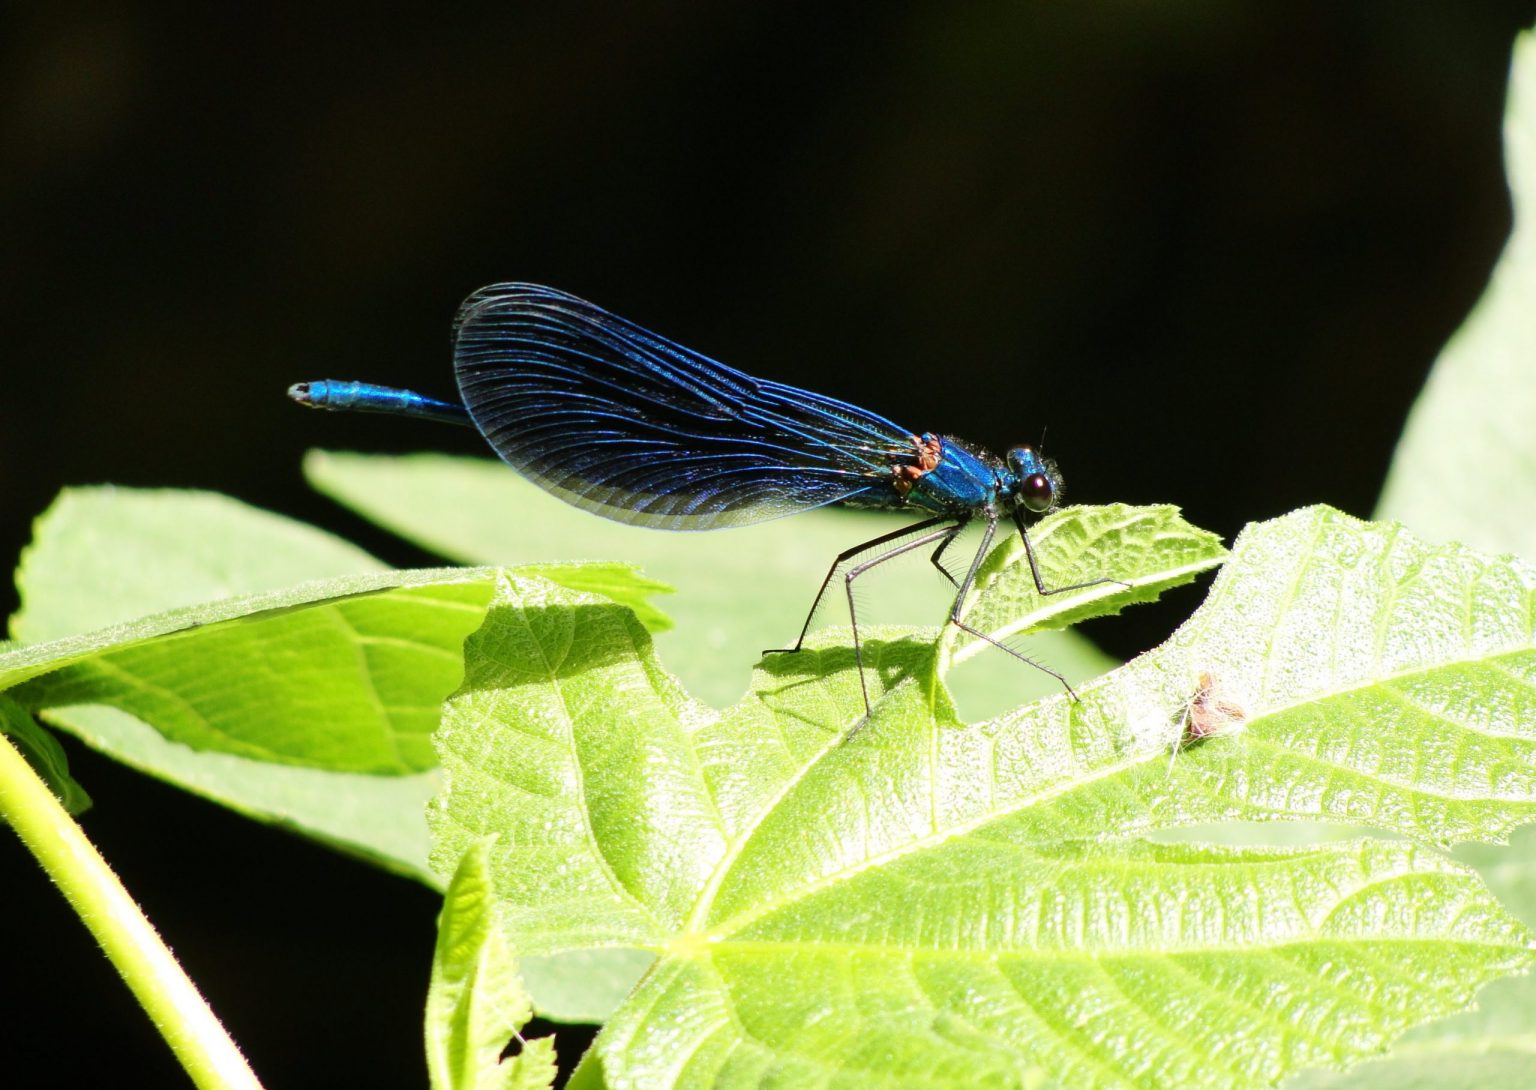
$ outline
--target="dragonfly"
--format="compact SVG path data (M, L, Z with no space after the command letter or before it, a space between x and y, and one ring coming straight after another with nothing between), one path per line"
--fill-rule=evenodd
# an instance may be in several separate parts
M1011 447L1002 458L954 437L902 428L880 415L828 396L737 371L563 291L527 283L500 283L481 288L462 304L454 324L454 365L461 403L365 382L324 380L296 383L287 392L296 402L319 409L383 413L472 426L515 471L577 508L623 523L669 530L700 531L752 524L828 505L916 513L922 520L839 552L819 588L794 646L764 653L801 651L817 612L841 575L866 716L871 708L854 596L857 578L900 556L931 547L930 562L956 589L946 622L1049 674L1076 696L1062 675L964 621L964 607L1002 520L1009 519L1021 536L1035 588L1043 597L1117 581L1108 577L1048 588L1028 533L1029 523L1056 507L1063 483L1055 463L1029 444ZM981 523L980 543L960 576L944 561L951 544L973 523Z

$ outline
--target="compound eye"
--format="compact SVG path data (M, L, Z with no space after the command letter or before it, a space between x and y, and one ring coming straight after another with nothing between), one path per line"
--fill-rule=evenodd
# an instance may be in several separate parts
M1050 510L1054 502L1054 489L1047 475L1036 473L1022 479L1019 489L1019 496L1024 507L1032 513L1042 514Z

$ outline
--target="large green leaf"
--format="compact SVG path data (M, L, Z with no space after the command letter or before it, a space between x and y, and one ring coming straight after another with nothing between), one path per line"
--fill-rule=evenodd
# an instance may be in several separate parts
M645 631L619 609L530 578L506 577L481 629L466 643L466 684L450 703L439 737L447 788L433 811L436 865L449 871L469 845L494 832L496 888L519 954L620 947L655 951L659 960L605 1028L598 1044L609 1085L1228 1087L1266 1085L1311 1065L1340 1065L1375 1052L1412 1025L1464 1008L1479 985L1532 963L1531 935L1501 909L1476 875L1432 847L1457 840L1496 841L1536 814L1536 571L1317 509L1247 530L1203 608L1161 648L1083 689L1080 703L1061 695L976 726L956 719L928 640L887 632L870 635L878 705L866 724L849 653L828 639L812 654L767 660L749 699L721 714L689 698L655 663ZM1142 835L1207 821L1271 819L1367 824L1407 838L1277 848L1146 842ZM1219 688L1228 730L1177 752L1203 687Z
M750 664L765 646L785 646L799 632L815 591L837 553L912 520L878 513L823 509L764 524L715 533L669 533L617 524L571 507L518 477L501 462L427 454L395 457L311 451L304 472L315 487L381 525L441 555L460 562L488 564L623 557L679 591L664 604L677 626L656 641L669 667L702 699L721 707L738 699L747 683ZM861 582L860 622L938 623L949 607L954 588L918 557L872 573ZM993 710L1060 689L1047 674L1020 668L1000 656L983 656L967 670L963 694L968 708ZM1053 632L1030 637L1027 651L1075 684L1109 670L1115 663L1078 636ZM825 609L823 621L838 622L846 617L840 599ZM951 551L958 557L966 548L962 541Z
M1396 453L1379 509L1381 517L1402 519L1422 532L1536 559L1536 524L1527 514L1536 504L1536 403L1536 241L1536 38L1527 32L1516 41L1504 125L1504 156L1513 209L1513 231L1478 305L1444 349L1412 413ZM1409 1034L1387 1059L1362 1069L1354 1086L1458 1090L1462 1088L1525 1090L1536 1071L1536 982L1529 978L1495 984L1480 998L1479 1010ZM1497 876L1511 871L1536 876L1536 851L1527 837L1524 850L1480 847L1478 865L1498 890ZM1527 924L1536 925L1536 878L1529 878L1522 899L1512 902ZM1320 1076L1305 1085L1342 1085L1334 1076Z
M23 637L43 632L60 638L0 655L0 685L13 685L12 697L33 709L108 704L150 723L165 737L195 749L345 772L412 774L436 766L428 739L445 696L461 677L460 645L479 623L490 592L491 568L390 573L356 550L316 531L220 497L201 494L101 489L69 492L41 521L17 580L25 603L14 627ZM599 592L643 607L644 595L663 588L620 565L542 565L541 573L575 590ZM201 603L122 623L118 619L199 595ZM315 571L365 569L367 573L301 581ZM61 635L91 622L110 626L82 636ZM240 541L230 557L210 555Z
M1478 547L1536 558L1536 429L1536 265L1536 37L1527 32L1516 42L1504 128L1505 161L1514 207L1514 228L1489 284L1473 313L1444 349L1411 415L1394 460L1379 509L1381 517L1398 519L1434 537L1454 537Z
M1528 1090L1536 1072L1536 1034L1531 1030L1532 1012L1536 1010L1536 975L1496 981L1479 994L1477 1008L1408 1032L1386 1056L1345 1074L1316 1072L1285 1084L1289 1090ZM1536 828L1526 827L1509 846L1467 845L1457 855L1476 864L1489 885L1528 927L1536 927Z
M374 775L350 769L372 753L389 752L393 720L371 693L371 668L355 648L350 672L335 680L312 677L301 665L314 614L345 618L355 602L367 602L374 616L407 618L438 606L438 641L449 640L448 625L458 625L458 638L475 627L490 596L491 570L447 569L436 572L395 572L326 580L288 592L244 596L155 616L95 633L20 647L0 656L0 680L25 680L6 694L115 759L261 820L290 827L424 880L437 881L425 865L426 834L421 810L434 788L435 773ZM393 660L404 665L391 682L401 702L430 709L458 682L459 667L444 670L442 649L414 641L426 669L415 669L408 651ZM271 707L290 716L288 764L259 759L249 744L227 747L209 724L227 725L233 738L263 738ZM328 708L343 709L350 734L329 731ZM167 722L152 725L110 704L115 702ZM346 639L366 640L367 630L347 636L338 623L338 657ZM356 713L371 701L375 721ZM307 699L313 735L305 733ZM207 648L226 653L201 658Z
M17 580L25 602L14 628L25 637L46 640L0 652L0 688L11 687L8 695L119 760L260 819L280 823L427 880L423 807L435 787L429 743L443 697L460 682L462 637L479 625L492 588L489 568L393 573L347 544L291 521L209 494L120 489L69 490L41 520ZM620 565L550 565L538 570L579 590L600 589L638 603L655 587Z
M1060 611L1082 616L1113 612L1126 600L1148 600L1148 588L1169 587L1218 562L1225 553L1213 536L1189 527L1168 508L1115 509L1078 508L1058 513L1042 524L1040 555L1048 570L1070 571L1070 562L1083 559L1078 544L1091 538L1102 560L1113 558L1133 587L1110 583L1086 598L1063 596L1032 603L1037 623L1049 626ZM857 722L865 711L861 689L820 684L831 662L846 680L854 659L846 631L820 634L802 654L767 657L760 665L751 696L731 711L737 729L753 735L785 738L785 750L767 749L722 771L731 781L721 786L722 797L733 800L761 789L772 791L789 768L825 744L826 730L792 713L786 722L777 717L778 693L790 694L792 701L816 700L824 713L847 725ZM654 955L631 946L577 948L522 958L523 973L545 1016L568 1021L602 1021L614 1010L651 963ZM877 626L865 630L864 659L871 683L879 687L931 659L933 648L901 638L892 641L887 631ZM989 560L988 591L1022 601L1022 585L1034 586L1022 550L1000 545ZM1019 666L997 654L1010 673L1003 683L1018 689Z

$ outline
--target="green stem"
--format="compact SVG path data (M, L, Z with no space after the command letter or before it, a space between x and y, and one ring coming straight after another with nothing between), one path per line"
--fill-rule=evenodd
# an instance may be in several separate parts
M199 992L93 845L7 738L0 734L0 816L12 826L88 927L194 1081L202 1090L260 1090L260 1083Z

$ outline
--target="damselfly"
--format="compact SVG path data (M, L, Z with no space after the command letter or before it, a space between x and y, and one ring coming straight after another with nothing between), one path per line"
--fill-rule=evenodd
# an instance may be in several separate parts
M1029 521L1053 509L1062 488L1056 465L1028 444L1012 448L1001 458L948 436L910 431L868 411L826 396L736 371L566 293L530 284L508 283L486 286L466 299L455 322L453 358L462 405L373 384L331 380L294 384L289 396L316 408L390 413L475 427L507 463L550 493L582 509L622 522L670 530L707 530L754 523L826 505L915 511L928 516L915 524L879 536L839 554L825 577L794 646L774 651L800 651L818 608L840 572L848 602L855 655L867 712L870 704L852 589L858 576L898 556L932 546L930 561L956 587L947 622L1066 682L1060 675L963 621L964 604L1003 517L1011 519L1021 536L1036 590L1046 596L1116 580L1104 578L1047 589L1027 530ZM982 524L981 540L961 577L944 564L945 552L973 521Z

